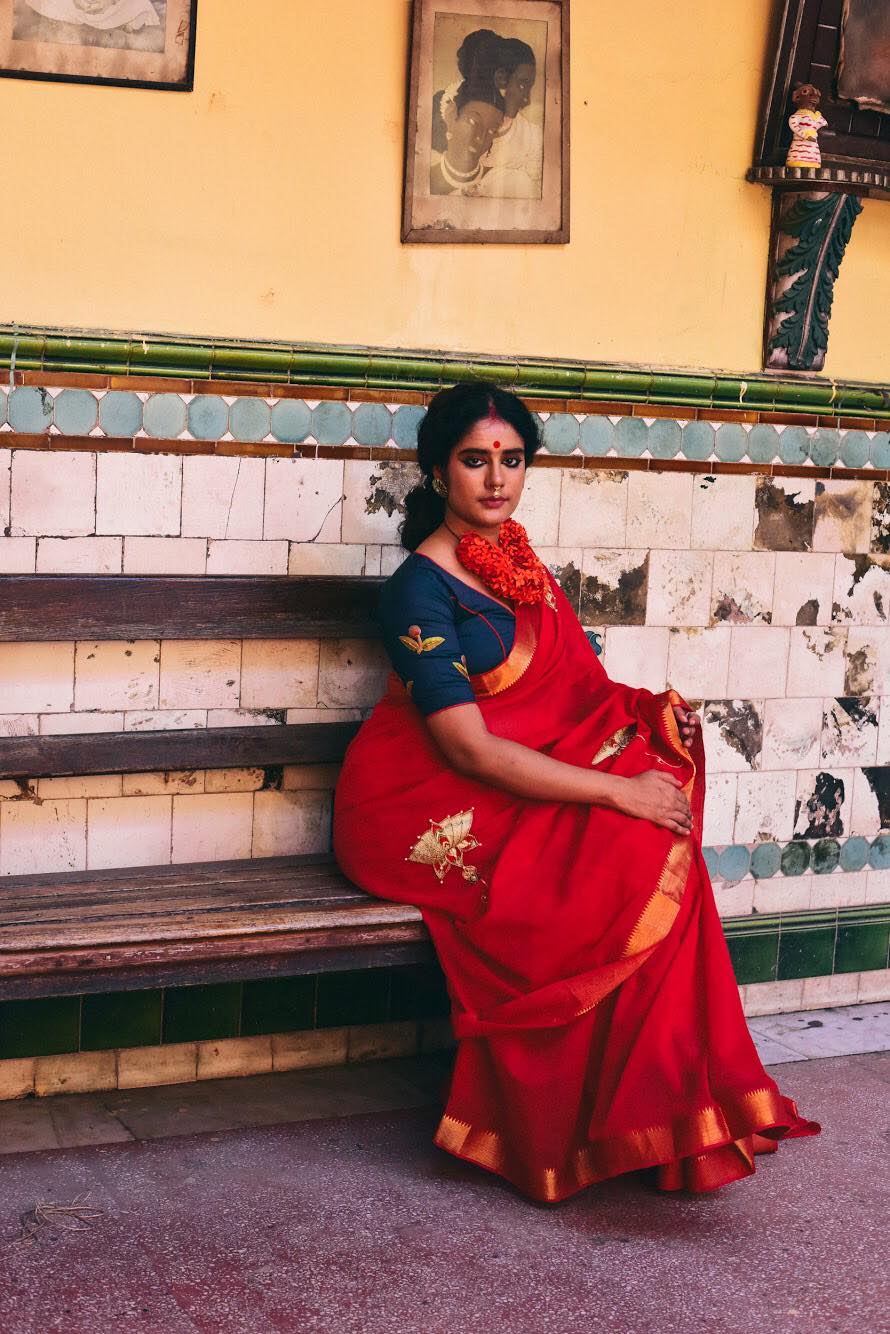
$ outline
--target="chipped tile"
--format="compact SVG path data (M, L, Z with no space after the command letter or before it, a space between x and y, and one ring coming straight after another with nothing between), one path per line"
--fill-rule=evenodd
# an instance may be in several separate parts
M415 463L395 459L372 462L351 459L346 461L343 486L345 494L343 507L342 540L346 543L397 543L399 539L398 530L405 514L404 500L406 495L422 478Z
M763 745L761 755L761 769L766 770L794 769L811 767L819 763L821 734L823 717L823 704L821 698L798 699L774 698L765 701Z
M859 836L872 836L890 827L890 769L878 766L868 766L852 771L852 805L847 833Z
M567 469L563 475L559 522L559 544L564 545L577 545L603 548L621 548L625 547L628 495L628 472L618 470L593 470Z
M789 630L790 640L787 691L788 696L840 696L844 694L846 630L816 627L810 628L795 627Z
M616 625L643 625L646 619L646 606L649 572L649 552L640 550L602 551L585 550L582 555L580 582L580 619L584 625L603 622Z
M816 482L812 550L817 551L852 552L868 552L870 543L871 509L873 482L865 480L828 480Z
M733 839L737 843L750 843L768 840L788 840L792 835L795 806L795 774L791 772L747 772L737 774L737 809Z
M754 626L733 626L731 630L731 643L727 691L730 696L741 698L767 698L785 695L789 631L783 628Z
M668 627L632 626L617 626L610 628L607 641L604 665L610 679L636 687L644 687L655 693L665 690L669 634Z
M874 482L873 487L872 508L869 551L880 554L890 554L890 482Z
M732 842L736 812L737 778L735 773L724 772L712 775L708 774L705 791L702 841L706 846L728 844Z
M663 550L656 547L650 553L646 621L648 625L687 626L707 626L709 619L713 555L709 552Z
M687 699L719 698L725 696L726 692L731 636L730 628L721 626L709 628L670 628L667 676L669 684Z
M748 771L758 768L763 738L763 702L738 699L718 699L704 702L702 710L702 731L706 754L708 774L724 771Z
M728 552L718 551L714 557L710 618L712 623L745 624L759 623L767 625L771 624L775 570L775 555L770 552Z
M722 474L715 476L697 476L693 485L691 543L693 548L745 552L751 549L753 539L755 482L755 475L732 475Z
M860 696L825 699L821 743L821 764L831 766L844 766L860 764L874 764L876 759L878 736L878 699Z
M341 525L343 490L343 461L336 459L302 459L268 458L267 464L263 535L265 539L287 539L300 542L322 541L338 543L341 539Z
M832 614L833 621L840 623L853 623L863 625L885 624L890 620L890 557L877 558L862 554L848 556L841 554L836 557L836 564Z
M688 550L690 545L692 510L692 494L695 475L691 473L634 471L629 475L628 492L627 545L637 548L651 547Z
M838 838L848 833L852 795L852 773L843 771L834 772L819 770L799 770L796 776L795 803L793 837L811 839Z
M561 547L539 547L536 553L556 579L577 614L579 610L582 580L581 573L583 551L579 548Z
M754 549L777 551L809 551L812 547L815 499L815 480L806 478L790 478L757 476L755 493L756 523L753 542Z
M836 557L829 553L806 553L776 552L775 581L772 620L772 625L803 626L828 625L831 620L836 567Z

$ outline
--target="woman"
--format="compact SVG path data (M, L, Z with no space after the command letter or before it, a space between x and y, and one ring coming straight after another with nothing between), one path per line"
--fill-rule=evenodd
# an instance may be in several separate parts
M748 1032L700 848L704 759L697 721L675 691L654 694L609 681L563 594L511 518L539 441L534 421L519 399L486 384L463 384L435 395L418 432L418 456L424 482L409 494L401 541L411 553L384 588L381 617L394 668L388 690L349 748L336 796L335 851L346 874L372 894L420 906L448 982L458 1049L446 1110L435 1137L438 1146L503 1176L535 1200L554 1202L614 1174L655 1166L660 1188L706 1191L754 1172L754 1152L775 1150L779 1138L817 1133L764 1072Z
M478 191L479 195L504 198L541 198L543 159L543 130L523 113L531 99L531 92L536 80L536 61L532 47L516 38L499 40L495 84L504 101L504 121L494 136L491 147L483 160L484 178Z
M437 160L433 160L430 171L430 194L476 194L484 171L481 159L491 146L494 134L503 120L503 100L492 83L478 83L468 80L462 84L455 98L456 115L447 134L447 149Z

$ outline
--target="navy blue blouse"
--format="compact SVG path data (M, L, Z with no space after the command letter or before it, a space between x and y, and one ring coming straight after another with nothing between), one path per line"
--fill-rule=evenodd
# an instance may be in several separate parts
M394 668L424 717L455 705L474 702L475 696L468 677L492 669L506 658L514 644L515 615L496 600L482 594L420 553L411 553L383 587L380 608L384 642Z

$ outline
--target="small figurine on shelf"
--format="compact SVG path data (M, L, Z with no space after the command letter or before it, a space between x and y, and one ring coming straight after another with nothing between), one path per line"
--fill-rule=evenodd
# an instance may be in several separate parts
M792 94L795 110L788 120L793 136L786 158L786 167L809 168L819 168L821 164L821 153L818 141L819 131L829 123L819 110L821 91L813 85L807 83L798 86Z

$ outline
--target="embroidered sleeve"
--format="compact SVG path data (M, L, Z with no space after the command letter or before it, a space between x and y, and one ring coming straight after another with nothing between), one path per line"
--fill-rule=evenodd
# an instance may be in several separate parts
M443 582L423 571L417 571L409 578L393 579L383 590L380 607L384 642L394 668L422 714L428 716L443 709L475 700L458 635L453 602Z

